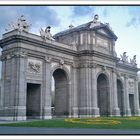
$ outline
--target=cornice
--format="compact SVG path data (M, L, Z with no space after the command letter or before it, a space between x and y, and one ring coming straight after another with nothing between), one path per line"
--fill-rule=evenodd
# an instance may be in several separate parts
M118 63L115 65L119 68L125 69L128 70L137 72L140 71L140 68L134 67L127 65L119 63Z
M77 55L77 51L72 50L67 48L61 47L61 43L60 46L45 42L31 38L20 35L12 35L12 36L5 38L1 40L0 39L0 44L1 48L2 48L7 45L13 43L24 43L39 47L44 48L51 50L56 50L54 51L61 52L67 54L69 54L75 56ZM64 45L63 43L62 45Z
M119 60L119 58L115 57L112 55L106 54L99 52L98 52L94 50L81 50L83 51L79 51L78 54L79 57L84 56L95 56L99 58L107 59L112 61L113 59L114 62L118 62Z

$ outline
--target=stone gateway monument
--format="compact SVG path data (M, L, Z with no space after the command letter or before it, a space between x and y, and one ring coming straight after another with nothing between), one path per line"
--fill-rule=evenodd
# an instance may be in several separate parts
M50 119L54 117L87 117L110 116L133 116L131 115L139 116L140 114L139 106L138 83L137 73L139 70L136 63L136 55L129 61L126 51L118 58L115 51L115 42L117 38L108 23L101 23L97 14L92 21L76 27L70 25L68 29L52 36L51 33L51 28L49 25L45 30L40 28L40 35L36 35L29 32L30 25L25 20L24 16L21 16L16 23L10 24L0 41L0 46L2 49L1 62L2 60L2 84L0 98L0 120L14 120L39 119ZM52 93L52 76L54 80L55 89Z

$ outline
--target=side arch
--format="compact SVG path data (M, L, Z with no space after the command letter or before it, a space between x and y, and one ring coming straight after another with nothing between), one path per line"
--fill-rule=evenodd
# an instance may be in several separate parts
M58 117L68 117L69 113L70 115L69 106L69 98L70 94L69 89L70 89L69 85L70 87L69 81L70 83L70 76L68 71L67 68L58 66L57 66L53 67L53 68L51 72L51 74L54 79L54 86L55 84L54 89L55 89L54 92L53 96L55 96L51 98L53 98L53 102L52 106L53 108L52 115Z
M108 83L110 86L110 82L109 77L110 77L108 73L105 71L99 71L96 75L96 80L98 78L100 74L103 74L107 77Z
M100 116L109 116L110 114L110 92L109 81L109 77L104 73L100 72L99 74L98 72L97 79L97 92L98 106L100 110Z
M65 71L66 73L67 78L70 83L71 79L70 76L70 72L65 66L61 66L58 64L52 67L51 68L51 75L53 75L53 72L57 69L61 69Z

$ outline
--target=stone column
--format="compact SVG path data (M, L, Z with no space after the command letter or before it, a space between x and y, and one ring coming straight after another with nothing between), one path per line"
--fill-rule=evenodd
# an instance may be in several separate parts
M72 113L73 117L78 117L78 74L77 70L78 72L77 68L73 67L73 81L72 85L73 87L73 100L72 104L73 102Z
M99 110L97 100L98 100L97 97L97 85L96 70L96 66L98 65L94 64L93 65L91 72L91 84L92 82L91 91L92 95L91 96L92 100L91 98L92 104L92 116L96 117L101 116L99 114Z
M70 119L72 115L72 111L73 103L72 105L73 101L73 97L71 96L73 96L72 91L71 87L72 89L71 84L72 86L71 81L69 81L68 84L68 94L69 92L68 101L69 102L68 107L69 117Z
M82 117L87 117L87 115L90 115L88 113L90 109L89 108L89 101L90 103L89 98L89 91L88 86L89 82L88 79L89 71L88 69L90 68L87 68L88 65L86 61L85 63L81 65L80 70L80 74L79 83L80 87L79 94L79 116Z
M87 109L86 116L87 117L91 117L91 75L90 68L91 70L89 63L90 62L87 62L86 73L86 92L87 96L86 94L87 98L86 105L87 106L86 111Z
M87 111L87 96L86 81L86 77L87 79L86 74L86 67L84 66L80 68L80 77L79 81L80 87L79 94L80 102L79 100L80 104L79 109L79 113L80 117L86 117Z
M5 88L5 83L6 71L5 66L6 68L6 56L4 55L3 54L1 58L2 64L2 68L1 77L2 75L1 82L1 88L0 101L0 120L5 120L5 115L4 110L5 112L4 107L4 100L5 92L4 94Z
M118 104L117 91L117 79L116 70L113 70L113 77L112 81L113 85L112 83L113 87L112 86L113 90L113 104L112 107L113 105L113 110L112 114L115 116L120 116L120 109L118 108Z
M17 52L16 52L12 59L13 59L12 77L11 82L11 93L16 94L12 96L16 96L14 98L14 120L26 120L26 83L25 79L26 75L25 76L26 70L26 54L25 56L24 52L21 51ZM15 65L14 63L15 61ZM16 93L13 93L14 92Z
M51 102L51 77L52 79L51 70L51 60L47 58L46 59L44 65L44 72L43 74L45 79L44 80L44 89L45 87L43 95L44 94L43 96L44 98L43 101L44 99L43 110L43 119L51 119L52 117Z
M127 75L124 75L124 101L125 115L127 116L131 116L131 112L130 108L129 99L128 86L128 79Z
M0 112L1 112L0 115L2 113L1 110L2 112L3 108L4 94L4 81L6 70L5 72L6 58L1 58L2 64L2 68L1 77L2 75L1 80L1 88L0 101L0 109L1 111ZM2 55L2 57L3 57L3 56Z
M134 107L135 111L134 109L135 113L135 116L140 116L140 112L139 103L139 98L138 85L138 79L136 76L134 83L134 89L135 87L134 92L134 105L135 109Z

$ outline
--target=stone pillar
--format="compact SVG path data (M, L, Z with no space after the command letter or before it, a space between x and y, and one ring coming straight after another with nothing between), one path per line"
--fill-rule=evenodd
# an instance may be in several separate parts
M135 111L134 109L135 113L135 116L140 116L140 112L139 103L139 98L138 85L138 79L136 76L134 83L134 89L135 87L134 92L134 107Z
M5 70L6 59L5 58L1 58L2 63L2 67L1 78L1 90L0 103L0 115L2 112L1 111L3 110L3 106L4 96L4 80L6 71Z
M79 72L79 77L78 81L79 85L79 109L78 107L79 116L81 117L85 114L85 110L82 108L87 105L84 103L86 102L85 93L86 95L85 86L85 68L84 67L80 67Z
M68 99L69 105L68 103L68 108L69 116L67 117L71 118L72 114L72 110L73 104L72 105L73 101L73 97L71 96L73 96L72 91L71 87L72 88L71 84L72 85L71 81L69 81L68 84L68 92L69 94Z
M15 56L13 57L12 58L10 54L4 55L6 54L2 54L1 61L2 59L2 85L1 89L0 106L0 119L5 120L16 120L17 116L15 113L16 111L17 113L17 104L15 104L15 102L16 96L18 91L16 90L17 84L20 85L17 82L17 75L20 75L18 74L17 73L17 69L19 60L17 61L14 60L17 59L19 59L19 57L17 58Z
M81 94L77 95L80 97L80 105L79 109L80 117L88 117L97 116L95 117L99 116L99 110L97 106L97 85L96 72L96 68L92 65L95 65L91 63L93 62L87 61L82 65L82 67L80 69L80 77L79 81L80 85L80 89L79 93Z
M127 75L124 75L124 101L125 115L127 116L131 116L131 112L130 108L129 99L128 86L128 79Z
M44 97L43 101L44 99L43 110L43 119L50 119L52 118L52 114L51 101L51 77L52 79L51 70L51 60L47 58L46 59L44 65L44 74L43 72L44 78L44 82L43 84L45 89L44 90L43 97Z
M73 96L72 94L73 98L73 100L72 104L73 102L72 113L73 117L78 117L78 71L77 73L78 69L74 67L73 68L72 72L73 71L72 77L73 75L73 84L72 82L73 90Z
M88 105L86 105L87 107L86 111L87 109L86 116L87 117L91 117L91 69L89 64L88 63L86 70L86 93L87 95L86 94L87 98L86 104Z
M97 100L98 100L97 97L97 85L96 70L96 64L93 64L93 66L91 72L91 81L92 85L91 86L91 91L92 95L91 96L92 100L91 98L92 106L92 116L96 117L101 116L99 114L99 110Z
M78 97L79 95L79 116L82 117L91 117L91 105L90 107L91 103L91 90L89 90L91 85L91 81L90 83L91 80L88 79L91 78L91 75L88 61L85 61L87 62L83 62L85 63L81 65L80 70L80 75L79 82L80 88L79 93Z
M113 110L112 115L116 116L120 116L120 109L118 108L118 104L117 91L117 79L116 70L113 70L113 75L112 84L113 88L112 86L113 90L113 102L112 107L113 105Z
M0 118L2 118L5 120L26 120L26 80L25 82L26 74L26 53L21 50L16 50L11 54L7 54L2 64L2 94L1 99L2 101L1 105Z
M13 91L14 92L15 91L14 109L15 110L14 115L14 120L26 120L26 80L25 82L26 74L25 76L26 70L26 55L21 52L17 52L17 53L14 57L15 61L13 60L13 64L14 62L17 64L15 65L14 65L16 68L13 67L12 72L13 75L12 76L11 83L11 90L14 95ZM16 86L14 91L12 88L15 88L13 87ZM14 75L17 77L15 79ZM16 73L16 76L15 74L13 73Z

